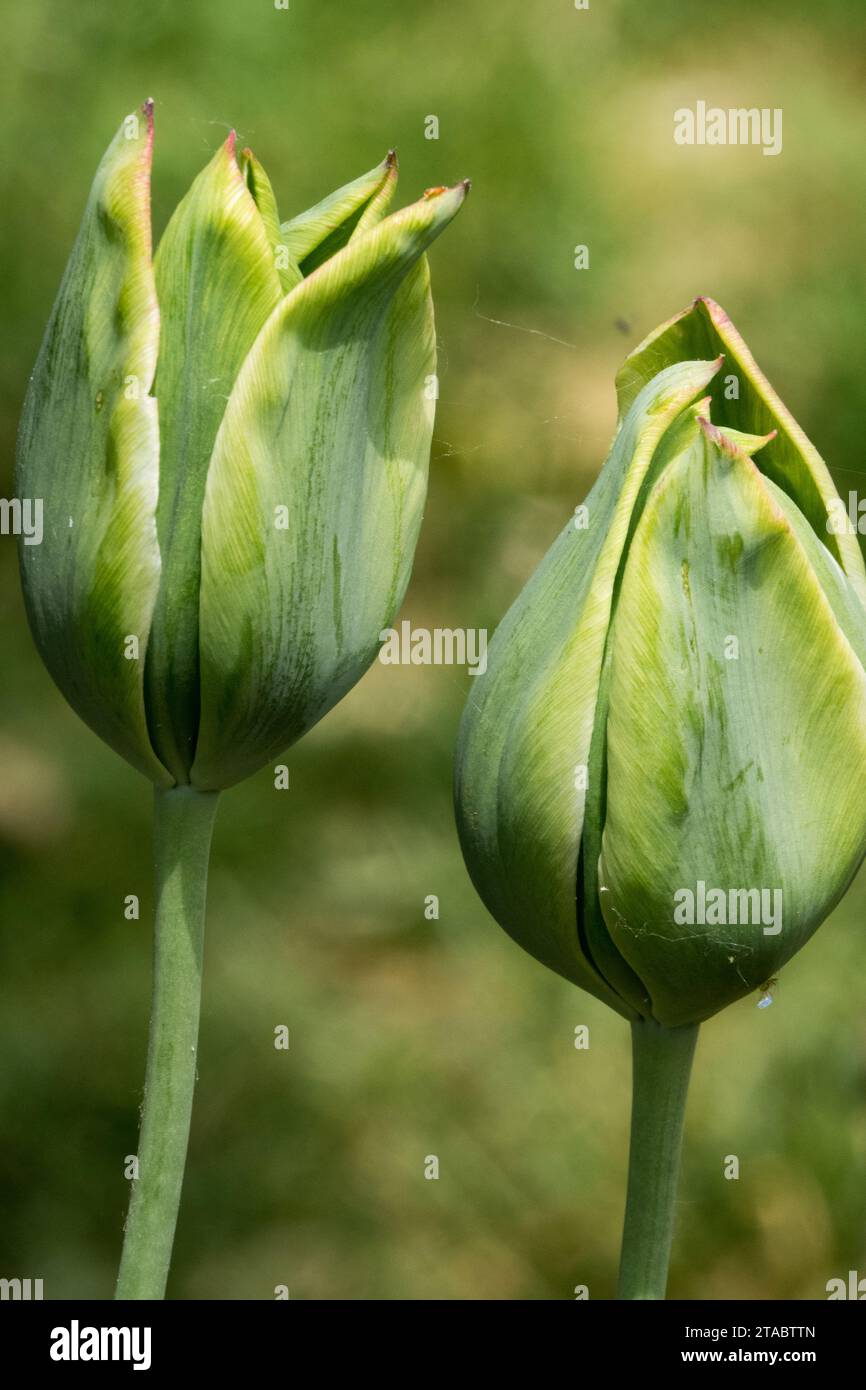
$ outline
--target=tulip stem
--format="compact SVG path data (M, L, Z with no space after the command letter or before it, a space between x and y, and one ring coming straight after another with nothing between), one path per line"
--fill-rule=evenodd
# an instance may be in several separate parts
M633 1088L628 1187L617 1298L624 1300L665 1299L686 1100L698 1025L667 1029L647 1019L632 1024L633 1054Z
M138 1178L133 1181L115 1298L125 1300L163 1299L168 1274L186 1159L195 1079L201 991L204 922L209 853L218 794L181 786L168 790L156 790L154 808L154 847L156 894L152 1006L138 1154Z

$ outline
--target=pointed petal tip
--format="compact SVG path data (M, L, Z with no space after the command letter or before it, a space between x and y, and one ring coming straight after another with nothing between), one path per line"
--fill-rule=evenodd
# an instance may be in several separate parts
M145 131L143 131L143 157L148 171L153 160L153 96L146 97L138 109L145 119ZM136 122L136 139L139 139L138 122Z
M148 96L141 105L140 110L146 124L146 132L145 141L149 159L152 155L152 151L154 138L154 99Z
M458 195L461 202L468 194L471 188L471 180L467 178L452 186L440 185L427 188L422 195L422 201L428 201L446 194Z
M697 422L706 437L722 454L733 460L743 457L743 451L730 439L725 435L723 431L706 417L699 414L697 418Z
M692 308L702 307L716 326L731 326L731 319L718 302L708 295L700 295L695 298Z
M451 186L439 185L426 189L420 198L403 211L410 217L420 214L422 220L425 224L429 221L442 228L460 211L467 196L469 182L466 180Z
M397 170L399 163L396 148L390 148L383 161L383 167L388 171Z
M705 416L698 412L697 421L707 438L726 456L732 459L744 459L751 460L753 454L777 437L778 431L774 429L766 434L750 436L735 432L738 437L734 437L722 426L716 426L710 420L708 411Z

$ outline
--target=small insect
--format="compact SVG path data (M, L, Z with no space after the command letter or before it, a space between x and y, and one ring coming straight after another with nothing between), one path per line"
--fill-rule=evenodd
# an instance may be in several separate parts
M759 987L761 996L758 1001L757 1006L760 1009L766 1009L773 1003L772 991L778 984L778 977L770 977L764 984Z

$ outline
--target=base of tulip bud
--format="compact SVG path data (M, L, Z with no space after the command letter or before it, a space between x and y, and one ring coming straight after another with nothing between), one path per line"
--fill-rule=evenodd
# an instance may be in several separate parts
M185 1166L195 1081L201 990L204 922L210 844L219 793L182 786L154 792L154 846L156 893L152 1006L138 1157L138 1177L133 1181L115 1298L122 1300L163 1299L167 1280Z
M687 1092L699 1025L668 1029L648 1020L632 1023L633 1059L633 1088L628 1186L617 1297L622 1300L665 1299Z

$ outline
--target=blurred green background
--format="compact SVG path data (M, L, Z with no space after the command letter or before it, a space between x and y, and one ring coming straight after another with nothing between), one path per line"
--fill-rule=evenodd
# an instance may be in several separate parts
M732 0L723 8L644 0L593 0L587 13L565 0L457 0L273 5L273 0L30 3L4 7L0 495L11 496L15 428L27 379L98 160L123 115L149 94L156 98L155 230L232 123L265 163L287 218L398 147L404 201L430 185L473 176L472 199L432 253L442 378L428 511L404 613L415 625L493 628L599 469L614 425L613 373L629 347L700 292L719 298L846 490L862 486L866 171L863 148L866 11L859 0ZM525 957L492 922L469 887L449 809L452 743L471 679L462 669L377 667L290 756L291 791L277 792L267 771L224 796L214 842L199 1083L170 1295L176 1298L270 1299L278 1283L300 1299L521 1299L613 1296L625 1178L629 1072L628 1030L622 1020ZM71 714L39 663L23 619L12 538L1 539L0 809L2 1000L0 1011L0 1276L44 1277L47 1298L111 1295L127 1195L122 1158L135 1150L149 998L149 788ZM703 1028L690 1102L671 1297L824 1298L827 1279L866 1267L866 879L862 875L833 919L785 971L770 1011L746 999ZM701 98L712 104L784 108L784 150L675 147L672 112ZM123 919L126 894L141 895L142 921ZM425 895L440 895L440 920L424 920ZM590 269L573 269L575 244L590 246ZM286 1023L290 1052L274 1051L273 1028ZM722 1177L727 1154L741 1158L739 1182ZM590 1025L590 1050L573 1048L577 1024ZM423 138L428 114L440 118L439 141ZM428 1154L440 1158L439 1181L423 1178Z

